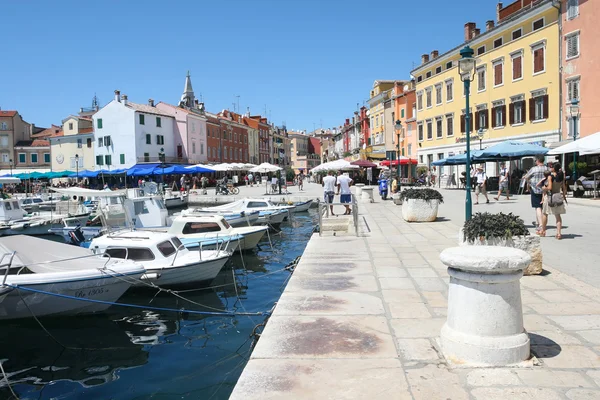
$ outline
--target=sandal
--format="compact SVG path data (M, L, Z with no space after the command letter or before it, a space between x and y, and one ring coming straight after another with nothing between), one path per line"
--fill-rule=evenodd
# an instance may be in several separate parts
M546 235L546 231L545 231L539 230L541 231L536 232L538 236L543 237L547 236Z
M494 200L499 201L499 198L498 197L494 197Z
M561 240L562 239L562 235L560 234L556 234L555 237L557 240Z

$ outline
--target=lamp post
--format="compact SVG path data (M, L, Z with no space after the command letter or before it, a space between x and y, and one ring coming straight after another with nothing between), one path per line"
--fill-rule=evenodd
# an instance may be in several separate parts
M164 149L162 146L159 153L159 159L161 163L162 173L161 177L162 183L162 191L164 194L165 180L164 174L165 162L165 156Z
M470 152L470 119L471 119L469 106L470 84L474 77L475 64L476 60L473 57L474 51L469 46L465 46L460 52L461 58L458 62L459 75L464 84L464 89L466 101L465 118L466 146L466 189L465 212L465 219L470 221L472 214L471 185L470 167L471 165Z
M79 159L79 155L77 154L75 155L76 165L76 182L77 186L79 184L78 177L78 173L79 165L78 161Z
M9 159L10 173L10 174L12 178L12 173L13 159Z
M397 182L398 190L400 190L401 173L400 168L400 154L401 156L400 148L401 132L402 128L402 124L400 120L396 120L395 123L395 128L397 132L397 158L396 156L397 164Z
M484 136L484 132L483 128L480 128L477 133L480 143L479 149L482 150L482 141Z
M569 111L573 122L573 141L577 141L577 131L578 127L577 122L580 116L580 111L579 100L575 99L572 99L569 107ZM577 150L573 154L573 180L575 181L577 178Z

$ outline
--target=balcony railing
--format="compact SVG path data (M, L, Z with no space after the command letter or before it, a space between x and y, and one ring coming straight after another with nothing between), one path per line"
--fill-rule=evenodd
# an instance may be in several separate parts
M183 157L166 157L168 156L162 157L149 157L142 156L144 157L137 157L136 159L137 163L159 163L163 162L169 164L190 164L190 159Z

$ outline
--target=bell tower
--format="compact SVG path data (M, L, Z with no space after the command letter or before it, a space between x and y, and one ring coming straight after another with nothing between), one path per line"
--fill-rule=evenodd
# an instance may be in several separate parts
M180 102L180 106L184 106L190 108L194 106L195 101L195 97L194 92L192 86L190 73L188 70L186 77L185 85L183 94L182 95Z

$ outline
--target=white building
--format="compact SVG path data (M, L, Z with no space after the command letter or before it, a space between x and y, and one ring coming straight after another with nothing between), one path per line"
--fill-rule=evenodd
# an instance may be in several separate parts
M115 99L101 109L93 116L95 139L94 153L96 169L115 169L128 168L138 163L160 162L162 154L167 162L176 162L182 158L177 156L174 134L175 121L173 117L154 106L154 101L150 99L147 105L129 102L126 95L121 96L118 89L115 93Z

